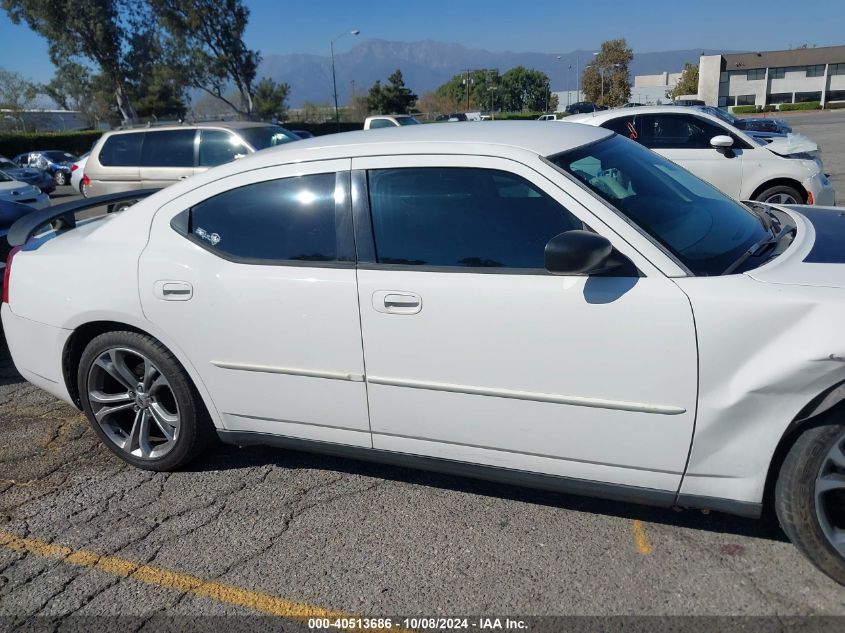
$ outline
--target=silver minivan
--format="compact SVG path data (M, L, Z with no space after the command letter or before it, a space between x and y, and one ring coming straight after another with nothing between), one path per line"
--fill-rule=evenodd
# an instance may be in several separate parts
M264 123L234 121L139 128L106 132L95 144L88 159L83 180L83 192L87 197L150 188L163 188L213 167L269 147L299 140L295 134L277 125Z

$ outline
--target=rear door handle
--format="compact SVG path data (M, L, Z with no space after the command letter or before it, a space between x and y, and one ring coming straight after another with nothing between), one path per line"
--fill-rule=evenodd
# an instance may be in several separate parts
M410 315L419 313L422 308L422 300L420 296L414 293L405 291L377 291L373 293L372 304L375 310L384 313Z
M173 301L187 301L191 299L193 294L193 290L190 283L181 281L156 281L154 288L154 293L156 297L162 300Z

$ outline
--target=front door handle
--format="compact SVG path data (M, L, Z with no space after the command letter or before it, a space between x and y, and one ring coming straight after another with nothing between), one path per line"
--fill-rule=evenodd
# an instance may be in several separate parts
M157 281L154 286L154 293L158 299L169 301L187 301L191 299L193 295L193 289L190 283L182 281L171 281Z
M375 310L383 313L394 314L410 315L419 313L422 308L422 300L420 296L414 293L405 291L376 291L373 295L372 304Z

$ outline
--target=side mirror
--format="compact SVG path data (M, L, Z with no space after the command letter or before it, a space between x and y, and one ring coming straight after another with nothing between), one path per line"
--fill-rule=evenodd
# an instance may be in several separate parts
M606 272L619 266L622 262L612 257L613 249L611 244L606 238L591 232L583 230L571 230L559 234L551 239L545 247L544 260L545 268L553 274L564 275L580 275Z
M717 135L711 139L710 143L713 148L718 149L727 149L732 147L734 143L733 138L727 135Z

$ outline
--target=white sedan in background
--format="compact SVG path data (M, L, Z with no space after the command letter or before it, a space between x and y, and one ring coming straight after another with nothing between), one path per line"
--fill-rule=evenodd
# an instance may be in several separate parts
M153 193L136 191L67 204L15 222L1 318L15 366L26 379L83 410L105 446L131 465L152 470L175 470L197 456L213 435L236 445L260 443L378 460L667 507L710 508L756 518L770 501L791 541L823 572L845 584L845 218L835 210L798 206L742 205L653 151L599 127L537 122L491 122L483 126L414 126L327 136L264 150ZM146 196L127 210L75 225L69 212ZM58 229L44 234L44 224L56 219Z
M38 187L19 181L13 179L4 172L0 171L0 201L14 202L26 205L36 209L42 209L50 205L50 201L49 196L41 191Z
M767 143L756 140L718 117L700 110L675 106L646 106L615 109L566 117L563 123L579 123L603 127L640 143L666 157L738 200L754 200L778 204L835 205L835 192L825 173L818 146L805 136L791 134Z

